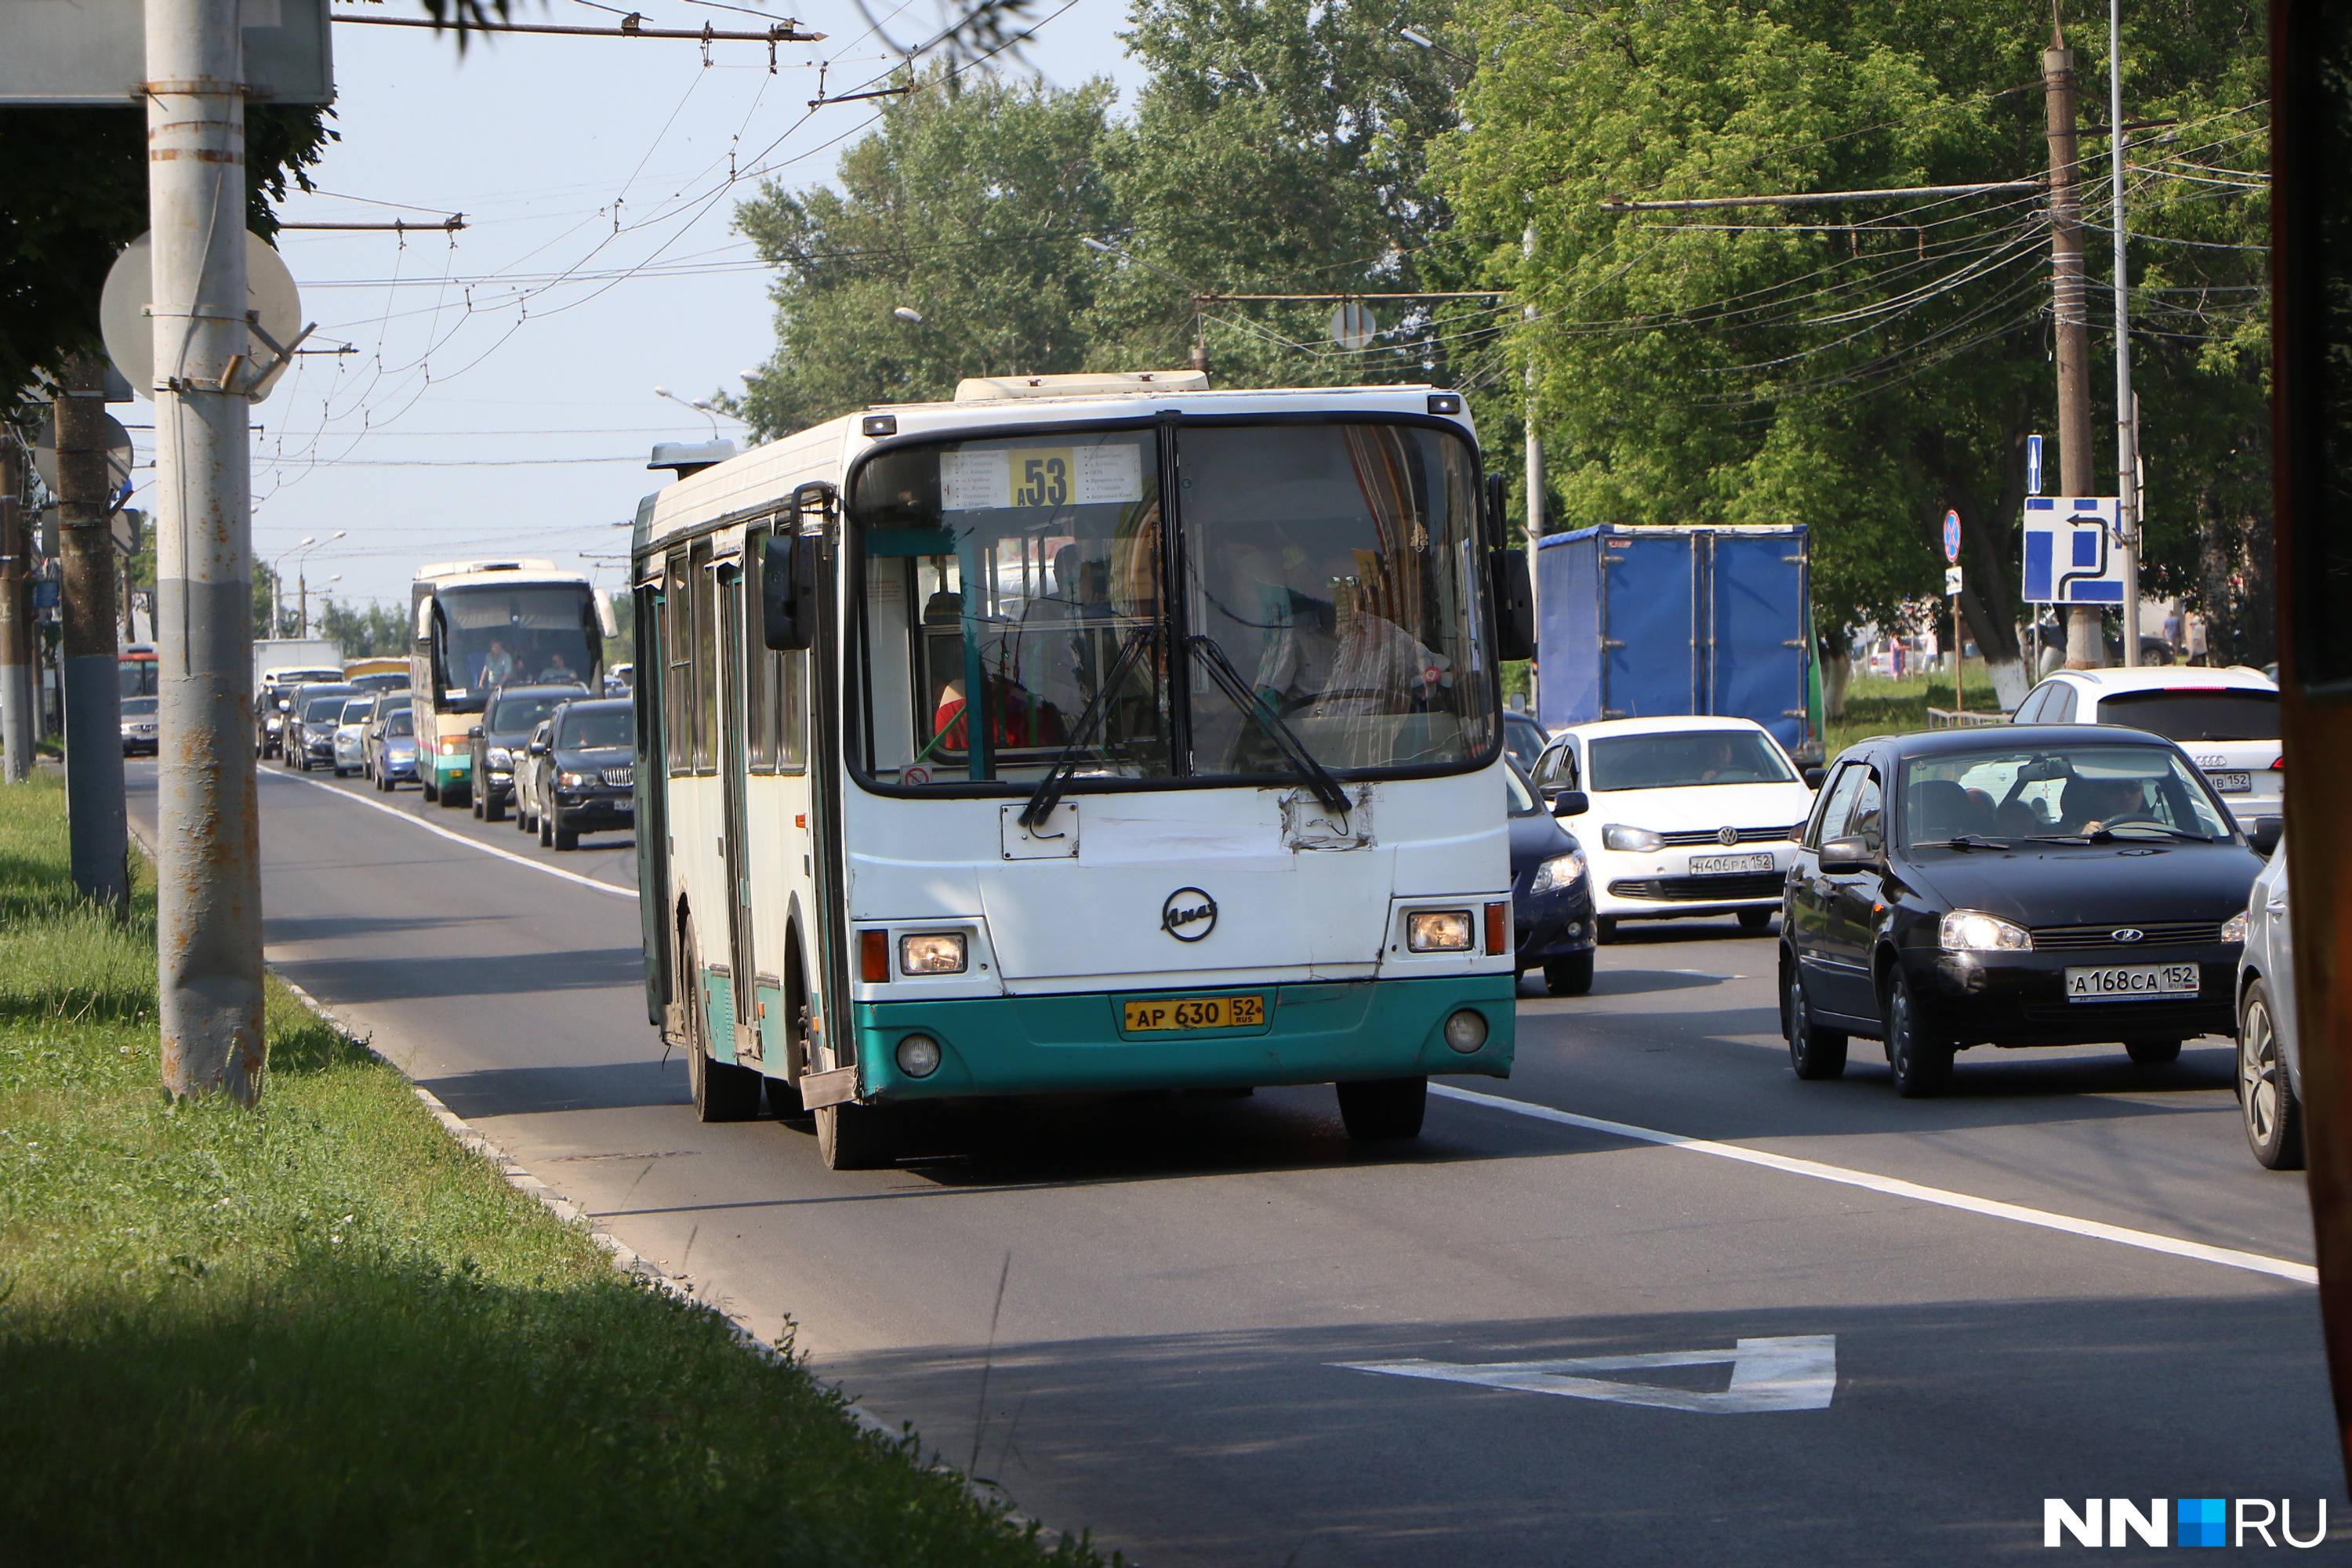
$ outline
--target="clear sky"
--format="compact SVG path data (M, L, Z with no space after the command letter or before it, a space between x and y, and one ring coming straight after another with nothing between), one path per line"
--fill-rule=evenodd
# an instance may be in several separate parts
M870 102L807 110L824 59L828 92L853 90L893 64L852 0L814 0L785 13L830 36L823 44L780 47L772 76L761 44L712 44L709 67L696 42L511 35L458 51L425 29L341 25L334 29L340 141L313 176L322 194L289 200L288 221L425 220L462 212L468 227L456 235L286 233L280 242L320 348L350 344L350 354L309 354L255 413L255 553L271 562L310 536L323 542L299 558L315 594L328 578L338 597L405 602L413 569L423 562L483 553L543 555L619 585L636 500L669 476L643 468L655 440L709 437L705 416L655 396L656 384L691 399L730 390L774 347L767 272L730 226L734 204L756 191L758 169L793 187L829 181L841 153L874 120ZM1060 86L1110 74L1129 100L1141 75L1118 45L1128 0L1043 0L1028 65ZM649 26L759 28L754 17L676 0L642 0ZM919 42L940 25L932 0L872 5L901 44ZM577 0L522 1L516 19L593 25L616 19ZM127 425L152 425L150 406L112 410ZM384 15L423 15L415 0L392 0ZM143 463L152 433L134 431Z

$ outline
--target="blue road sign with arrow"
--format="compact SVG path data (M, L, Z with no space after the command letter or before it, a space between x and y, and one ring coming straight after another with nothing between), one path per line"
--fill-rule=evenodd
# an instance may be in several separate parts
M2043 459L2043 437L2037 434L2027 436L2026 442L2027 471L2026 490L2029 496L2040 496L2042 489Z

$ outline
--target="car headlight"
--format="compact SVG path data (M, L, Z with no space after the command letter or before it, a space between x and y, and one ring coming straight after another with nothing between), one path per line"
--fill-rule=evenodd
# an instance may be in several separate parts
M2220 941L2225 943L2242 943L2246 938L2248 928L2247 911L2242 911L2222 923L2220 931Z
M584 787L591 782L588 775L574 772L560 772L556 777L560 787L572 789Z
M509 769L512 764L512 754L510 749L503 746L494 746L488 749L486 759L488 767L499 769Z
M2032 950L2032 935L2025 928L1996 916L1979 911L1961 910L1947 913L1941 921L1940 942L1945 952L2029 952Z
M1408 950L1416 952L1465 952L1471 948L1473 940L1473 919L1468 910L1423 910L1408 914L1406 933Z
M1571 887L1587 875L1586 858L1580 850L1571 850L1544 860L1538 868L1529 889L1532 894Z
M1613 824L1604 826L1602 837L1605 847L1611 850L1643 853L1654 851L1662 847L1664 841L1660 833L1637 827Z
M967 948L965 936L958 931L903 934L898 941L899 972L906 976L961 973L967 968Z

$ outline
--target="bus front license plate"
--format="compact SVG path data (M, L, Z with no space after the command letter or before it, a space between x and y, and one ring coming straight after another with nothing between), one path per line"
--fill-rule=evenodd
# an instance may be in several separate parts
M2065 969L2064 981L2069 1001L2078 1003L2140 1000L2151 997L2194 997L2200 994L2200 970L2197 963Z
M1264 995L1251 995L1154 999L1123 1003L1123 1029L1129 1033L1162 1031L1195 1031L1262 1026L1265 1021Z

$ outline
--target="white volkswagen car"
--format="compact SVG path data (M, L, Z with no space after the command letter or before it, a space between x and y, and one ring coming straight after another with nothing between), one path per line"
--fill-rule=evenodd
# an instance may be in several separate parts
M2121 725L2153 732L2179 743L2220 794L2242 831L2252 832L2260 817L2282 816L2284 771L2275 681L2256 668L2166 666L2055 671L2030 691L2012 717L2016 723L2097 723Z
M1534 782L1556 807L1563 792L1581 792L1584 809L1559 817L1586 850L1599 935L1607 941L1621 920L1735 914L1745 931L1762 931L1781 902L1784 877L1793 851L1792 830L1810 815L1813 793L1779 742L1758 723L1741 719L1684 716L1602 721L1566 728L1554 737L1538 762Z

